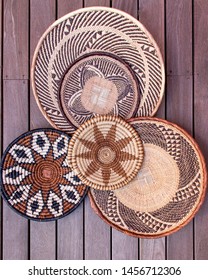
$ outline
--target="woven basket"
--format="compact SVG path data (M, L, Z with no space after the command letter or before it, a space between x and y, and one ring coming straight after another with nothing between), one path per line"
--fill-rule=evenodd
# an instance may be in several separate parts
M26 133L20 136L10 144L4 153L0 168L1 193L9 205L13 209L25 217L31 219L38 221L51 221L65 216L74 210L80 204L87 192L88 188L83 184L69 167L66 160L68 146L70 138L67 134L61 132L53 129L37 129Z
M68 157L70 165L80 179L86 184L95 189L107 190L111 190L119 188L131 181L137 173L141 166L143 159L143 146L139 137L135 130L126 122L120 118L113 116L99 116L86 122L75 132L70 141Z
M52 126L68 132L73 133L79 125L98 114L106 114L117 115L125 119L135 116L151 116L155 114L161 102L164 90L164 84L165 78L163 60L157 45L150 34L141 23L131 16L119 10L101 7L92 7L74 11L55 22L46 30L39 42L34 54L31 71L32 88L37 102L42 112Z
M180 229L190 221L199 209L205 197L207 182L207 176L205 162L199 148L194 140L182 129L176 125L163 120L151 118L137 118L129 122L139 134L143 143L145 156L142 166L134 180L124 187L117 190L104 192L91 189L89 194L91 202L93 208L103 220L119 230L135 237L154 238L168 235Z

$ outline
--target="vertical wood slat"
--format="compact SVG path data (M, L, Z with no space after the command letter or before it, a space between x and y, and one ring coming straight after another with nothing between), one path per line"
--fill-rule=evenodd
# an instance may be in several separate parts
M156 42L160 50L164 61L165 59L165 5L164 0L139 0L139 18L140 22L144 25L151 34ZM165 259L165 238L161 238L157 239L140 239L140 259L144 260L153 259L157 260L161 260ZM156 116L161 118L165 118L165 94L164 92L163 100L157 113Z
M21 1L19 0L15 1L9 0L4 2L4 23L3 58L3 79L11 79L3 81L3 147L6 148L9 143L22 133L28 130L28 81L23 79L28 79L28 27L29 3L25 0ZM3 259L28 259L28 221L15 213L4 201L3 204Z
M70 1L68 0L57 0L57 12L58 18L59 18L63 16L70 12L75 11L73 10L79 9L83 7L83 0Z
M74 212L62 219L57 222L57 259L83 259L84 234L83 219L83 202ZM68 13L72 11L77 9L82 8L82 1L74 1L58 0L58 4L57 8L58 12L57 17L59 18Z
M112 229L112 259L138 259L139 254L138 250L138 239L133 237L128 236L114 229ZM112 7L115 8L122 10L132 15L133 17L137 18L138 14L138 10L137 1L132 0L128 1L122 0L113 0L112 3Z
M110 227L106 224L95 214L90 205L90 202L88 196L85 200L85 205L84 210L85 214L84 218L85 222L85 233L84 240L85 238L84 258L87 259L110 259L111 255L110 240ZM88 6L95 5L110 6L110 1L98 1L86 0L84 1L85 7L90 7Z
M28 26L29 22L28 21L29 1L25 0L8 0L4 2L4 44L5 48L4 49L4 66L3 73L4 79L28 79Z
M133 0L127 0L129 1L121 0L112 0L112 7L118 9L122 10L127 13L131 15L136 18L138 17L138 12L137 1Z
M84 3L85 7L94 6L110 6L110 0L84 0Z
M166 34L167 42L166 40L167 52L167 99L167 119L181 126L192 134L193 116L192 112L193 108L192 99L193 101L193 93L192 88L193 84L192 73L192 1L187 0L183 1L178 0L174 1L167 0L166 3ZM190 222L189 224L178 232L172 235L167 238L167 259L193 259L193 222Z
M28 125L27 121L28 115L28 82L23 80L5 80L3 86L3 101L4 99L3 108L3 113L4 117L3 122L3 138L4 150L8 144L21 134L28 130ZM22 217L16 213L9 207L4 200L3 207L3 259L15 259L19 260L28 258L28 220Z
M195 137L201 148L206 160L208 165L208 144L207 142L208 128L207 124L208 114L207 108L208 104L208 95L207 91L208 87L208 81L207 77L208 69L208 39L207 35L208 25L208 1L196 0L194 3L194 95L194 110L195 108L194 121ZM206 260L208 259L208 234L207 236L208 228L208 198L206 198L204 204L197 215L195 219L195 259Z
M30 259L55 259L56 255L56 222L39 223L35 221L30 221ZM33 54L39 39L52 22L55 20L55 0L31 0L30 3L30 61L32 61ZM49 123L47 121L43 116L40 111L36 103L31 88L30 93L30 129L50 127Z
M2 20L3 8L3 4L2 0L0 0L0 117L1 115L0 124L0 158L2 155L2 136L3 138L2 127L3 118L2 107L2 93L3 95L2 88L2 66L3 68L2 61L2 27ZM2 219L3 215L2 210L2 199L0 196L0 261L2 258L2 248L3 244L2 243Z

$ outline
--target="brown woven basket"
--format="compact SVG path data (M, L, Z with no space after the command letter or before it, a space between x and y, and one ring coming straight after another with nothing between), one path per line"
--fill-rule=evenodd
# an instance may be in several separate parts
M70 141L69 147L68 158L70 165L80 179L89 186L97 189L106 190L110 190L120 188L132 180L141 166L143 159L143 146L139 136L132 126L120 118L113 116L105 116L107 115L94 118L86 122L75 132Z
M142 166L134 180L124 187L114 191L109 191L105 192L91 189L89 194L92 207L100 217L110 225L123 232L136 237L151 238L166 236L179 230L191 220L199 209L205 197L207 184L207 173L204 158L198 146L192 137L188 133L178 126L167 121L154 118L137 118L130 120L130 123L139 134L143 142L145 157Z
M163 60L157 44L143 25L133 17L119 10L105 7L91 7L74 11L61 18L52 24L41 37L34 54L31 70L31 78L34 95L40 109L51 125L72 134L80 124L99 113L118 115L126 119L135 116L151 116L155 114L161 102L164 90L165 78ZM91 74L97 77L92 80L93 84L91 93L90 98L96 104L105 104L97 100L99 94L106 104L103 108L84 102L89 99L88 83L86 86L86 76L92 78ZM135 83L139 84L140 92L140 103L137 98ZM106 102L118 96L116 103ZM103 83L97 87L96 83L107 82L107 90ZM94 71L84 71L90 67ZM100 59L96 58L95 54L100 55Z
M88 191L88 187L84 185L70 168L67 163L67 153L70 136L55 129L36 129L23 134L14 140L8 147L4 153L0 167L0 174L1 192L8 205L19 214L27 218L37 221L52 221L63 217L67 215L77 208L80 204Z

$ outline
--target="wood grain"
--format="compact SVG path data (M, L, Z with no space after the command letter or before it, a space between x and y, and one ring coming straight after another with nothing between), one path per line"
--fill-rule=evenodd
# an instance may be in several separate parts
M1 118L0 125L0 158L2 155L2 139L3 135L2 130L2 120L3 116L2 109L1 103L2 105L2 93L3 95L2 88L2 66L3 68L2 61L2 20L3 4L2 0L0 0L0 114ZM1 230L2 226L2 199L0 196L0 261L2 258L2 245L3 247L2 240L2 234Z
M4 66L3 73L4 79L28 79L28 29L29 17L28 19L29 13L29 1L25 0L8 0L4 2Z
M56 255L56 222L43 223L39 223L31 220L30 225L30 259L55 259ZM52 22L54 22L55 18L55 0L47 0L43 1L39 0L31 0L30 3L30 61L32 61L33 54L39 39ZM45 127L51 127L46 120L42 115L36 103L31 88L30 91L30 129Z
M206 1L198 0L194 2L194 127L195 137L201 148L204 154L207 164L208 162L208 141L207 143L208 127L207 122L208 116L208 112L207 108L208 104L208 95L207 91L208 87L208 81L207 77L208 69L208 39L206 30L208 30L208 2ZM195 258L207 260L208 258L208 234L207 236L208 228L208 199L206 198L203 206L199 212L195 219Z
M3 92L3 116L4 114L3 123L3 146L5 150L8 144L21 134L27 131L28 129L28 85L27 81L17 80L10 80L8 81L4 81L3 86L4 91ZM28 220L22 217L16 213L8 206L6 202L3 202L3 259L28 259Z
M129 1L123 0L112 0L112 7L118 9L122 10L136 18L138 17L138 10L137 1L133 0L127 0Z
M84 3L85 7L94 6L110 6L110 0L84 0Z
M192 133L193 120L193 116L192 112L193 108L193 93L192 89L193 85L192 66L192 2L188 0L183 1L177 0L175 1L166 1L166 42L167 72L168 76L167 81L167 119L181 126L190 133ZM190 222L185 228L167 238L167 259L193 259L193 222Z
M83 0L70 1L68 0L57 0L57 12L58 18L59 18L70 12L74 11L74 10L82 8Z
M85 239L84 258L87 260L106 260L110 259L111 250L110 235L110 227L95 214L90 205L89 199L88 196L85 200Z
M167 75L192 75L192 66L191 68L192 62L192 1L188 0L182 0L184 1L178 0L173 1L171 0L166 0L166 31L167 29L166 36L167 40L166 41L166 46L168 51L167 62Z
M151 34L159 47L164 61L165 55L165 5L164 0L139 0L139 19L144 25ZM140 239L140 259L146 260L149 259L154 259L156 260L165 259L165 254L166 250L165 245L165 238L161 238L159 239L150 239L152 240L144 239ZM161 118L165 118L165 99L166 97L164 92L163 100L158 112L157 112L156 116Z

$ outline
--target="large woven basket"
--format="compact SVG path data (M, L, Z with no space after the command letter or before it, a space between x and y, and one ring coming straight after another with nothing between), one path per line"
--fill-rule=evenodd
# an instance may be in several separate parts
M137 237L152 238L165 236L179 230L191 220L199 209L204 199L207 185L207 174L204 159L196 142L182 129L176 125L163 120L151 118L137 118L129 122L139 134L143 143L145 156L142 166L134 180L124 187L114 191L109 191L105 192L91 189L89 194L92 206L101 218L112 226L130 235Z
M162 57L158 47L153 38L142 24L131 16L119 10L102 7L92 7L74 11L54 22L41 37L34 54L31 71L32 88L37 102L43 114L53 127L72 133L85 121L99 114L118 115L125 119L135 116L151 116L155 114L161 102L164 90L164 67Z
M69 146L68 160L72 168L77 175L84 183L93 188L104 190L111 190L119 188L131 181L136 175L143 161L143 146L139 136L135 130L125 121L118 117L116 116L102 116L96 117L84 123L74 134L71 139Z
M69 141L70 137L66 134L54 129L36 129L21 135L10 144L4 153L0 168L0 174L1 192L4 198L12 209L16 211L24 217L38 221L51 221L65 216L74 210L81 202L85 196L88 189L79 179L69 167L66 160Z

